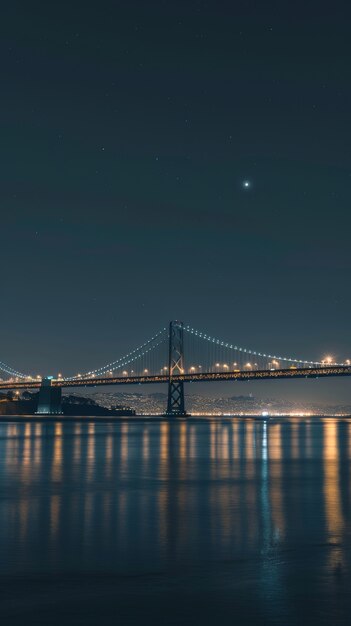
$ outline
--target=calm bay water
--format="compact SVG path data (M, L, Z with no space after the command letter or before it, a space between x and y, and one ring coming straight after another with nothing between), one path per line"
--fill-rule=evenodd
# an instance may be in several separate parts
M218 418L209 420L191 419L187 421L123 420L112 423L31 423L0 423L0 619L2 624L125 624L285 624L349 624L351 609L351 420L309 418L262 421Z

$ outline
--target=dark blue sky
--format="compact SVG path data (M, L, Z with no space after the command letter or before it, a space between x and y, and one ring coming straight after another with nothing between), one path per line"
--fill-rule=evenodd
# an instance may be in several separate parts
M350 357L350 204L351 196L350 117L351 104L349 10L348 2L228 2L209 1L48 2L14 0L1 10L1 240L0 253L2 274L1 359L19 369L70 373L102 364L124 353L174 317L219 336L256 349L317 359L330 352L339 359ZM326 383L327 393L350 398L347 381ZM241 186L246 178L253 184L248 190Z

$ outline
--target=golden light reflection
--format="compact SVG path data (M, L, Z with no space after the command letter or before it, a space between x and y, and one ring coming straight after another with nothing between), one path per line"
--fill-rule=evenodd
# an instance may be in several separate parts
M24 442L22 456L22 469L23 469L25 473L30 466L31 460L31 424L27 423L26 423L25 427L24 438ZM24 478L26 477L24 474Z
M269 431L269 439L268 443L270 464L269 468L270 476L270 493L271 513L273 525L276 533L278 533L280 539L284 535L285 529L284 503L283 499L282 482L283 475L282 468L282 426L279 424L271 424Z
M6 429L6 435L4 443L5 448L4 453L4 458L7 470L11 470L18 471L18 463L23 463L23 459L24 451L23 453L24 443L21 437L22 427L19 429L17 424L9 424ZM26 478L26 473L22 471L21 478Z
M35 433L34 446L33 461L35 465L40 465L41 460L42 442L42 425L43 424L39 423L35 425L35 428L34 435Z
M232 452L234 459L238 459L240 455L239 452L239 424L237 421L233 421L232 424Z
M168 422L160 424L160 478L163 480L167 480L169 473L169 440L170 426Z
M128 423L123 423L121 426L120 450L121 469L126 470L128 459L128 431L129 427Z
M187 455L187 424L183 421L180 425L180 431L179 450L180 458L182 459L186 459Z
M254 457L254 423L251 421L247 421L245 425L246 426L245 431L246 439L245 443L246 453L246 459L252 460Z
M269 456L270 460L276 460L281 461L282 457L282 441L281 428L281 424L277 423L277 424L270 424L268 444L269 450ZM275 467L273 464L273 468Z
M8 437L17 437L18 435L18 431L17 424L10 424L7 429Z
M144 462L148 461L150 454L150 438L148 429L146 427L143 429L142 440L142 454Z
M332 419L328 419L324 423L324 491L326 520L329 534L336 540L338 540L343 529L344 523L342 511L339 477L339 458L338 435L338 424L336 420Z
M227 460L228 460L230 455L229 452L229 434L227 426L222 428L221 437L221 458Z
M54 433L53 455L52 464L52 478L55 482L61 480L62 476L62 448L63 444L62 429L62 423L56 423Z
M298 459L299 457L299 422L295 421L292 421L291 426L291 455L293 459Z
M82 426L79 422L74 425L74 434L77 436L81 434L82 432Z
M253 478L255 474L255 465L254 461L255 457L255 425L252 421L248 421L245 425L245 446L246 468L246 476L249 480Z
M105 463L106 477L110 477L112 475L113 459L113 437L111 433L106 436L106 443L105 458L106 462Z
M181 422L179 426L179 478L181 481L186 480L188 472L188 456L187 451L188 443L187 445L188 431L188 427L186 422Z
M241 550L246 544L258 546L263 532L264 544L271 548L272 542L289 536L289 524L295 522L284 515L296 501L296 524L308 532L302 525L312 509L303 506L306 496L318 497L314 492L302 490L314 488L312 483L296 487L297 481L306 477L299 471L300 464L290 462L291 458L308 458L322 454L323 468L321 473L320 457L313 471L318 471L317 483L319 506L324 501L325 522L331 543L341 544L340 537L346 527L342 506L349 504L341 499L339 431L344 438L341 450L351 458L351 421L340 425L335 419L320 420L317 426L310 422L273 420L267 423L250 420L225 420L196 424L192 421L146 423L139 431L132 423L125 423L106 431L92 423L75 424L72 430L58 422L54 427L54 437L45 443L47 436L46 425L31 423L22 424L19 431L13 429L4 446L6 460L17 479L27 477L36 488L39 467L46 474L46 468L53 481L70 480L79 467L79 483L74 478L67 491L57 485L52 485L53 496L45 498L45 522L48 526L47 535L58 545L60 525L69 519L74 533L84 524L82 537L90 547L97 525L104 547L114 533L124 550L130 549L132 540L132 518L137 519L143 543L156 537L162 549L168 550L173 541L182 553L200 528L204 515L210 540L217 549L229 554L235 545ZM8 511L7 519L17 525L20 535L25 541L44 510L40 499L21 497L17 507ZM82 485L80 480L93 480L97 454L104 466L105 477L112 477L97 494L94 484ZM327 550L330 567L340 566L343 549ZM130 476L135 480L146 481L146 489L130 489ZM323 430L323 446L313 433L320 434L321 423ZM149 477L154 478L155 491L151 495ZM206 468L209 453L212 460ZM313 474L307 472L307 482ZM67 436L73 429L74 437ZM17 466L13 461L18 454Z
M73 457L76 469L77 467L78 469L78 464L81 459L82 449L81 427L81 423L79 423L75 425L74 430L74 436L75 434L74 440Z
M305 434L305 447L306 451L305 453L307 458L312 458L313 454L312 447L312 424L310 420L309 419L306 423Z
M87 481L92 481L93 477L95 465L95 423L89 423L88 430L88 434L87 457L87 468L86 475Z

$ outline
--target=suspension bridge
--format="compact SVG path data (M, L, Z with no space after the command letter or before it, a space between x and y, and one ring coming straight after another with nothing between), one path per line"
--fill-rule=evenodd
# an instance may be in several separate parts
M341 363L336 363L330 356L321 361L312 361L260 352L234 345L202 332L180 321L171 321L169 326L162 329L141 345L118 359L98 368L66 378L60 374L55 378L51 376L42 377L22 373L0 361L0 371L7 377L0 380L0 391L39 389L37 413L45 415L61 414L61 389L75 387L95 387L115 385L168 384L168 400L165 415L175 417L186 416L184 389L184 383L230 381L239 381L300 378L319 378L351 375L351 361L348 359Z

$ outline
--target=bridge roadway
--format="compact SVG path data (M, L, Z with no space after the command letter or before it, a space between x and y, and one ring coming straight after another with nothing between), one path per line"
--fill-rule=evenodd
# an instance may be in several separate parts
M351 366L328 366L317 368L310 367L306 368L265 370L258 370L236 371L180 374L172 376L172 381L182 381L186 383L204 382L227 381L274 380L301 378L321 378L347 376L351 376ZM169 375L142 375L140 376L130 376L85 378L79 378L71 380L58 379L54 379L50 382L52 387L68 388L77 387L97 387L109 385L132 385L169 383ZM41 380L23 380L19 381L0 381L0 390L40 389L41 385Z

